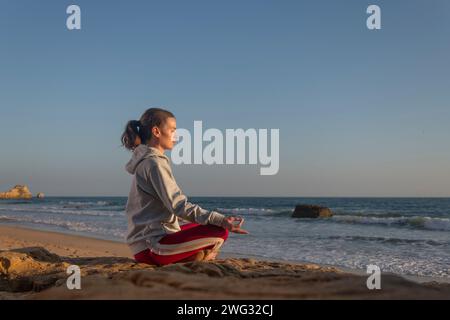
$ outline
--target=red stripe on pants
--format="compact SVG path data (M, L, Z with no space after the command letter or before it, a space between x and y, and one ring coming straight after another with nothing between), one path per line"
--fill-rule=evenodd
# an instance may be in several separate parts
M229 232L224 228L208 224L209 225L202 225L194 223L190 223L181 226L181 231L166 235L158 242L161 244L178 244L194 240L203 238L216 237L221 238L225 241L228 237ZM178 262L191 256L202 250L214 247L214 245L172 255L159 255L152 252L148 249L140 252L134 256L136 261L140 263L145 263L155 265L165 265Z

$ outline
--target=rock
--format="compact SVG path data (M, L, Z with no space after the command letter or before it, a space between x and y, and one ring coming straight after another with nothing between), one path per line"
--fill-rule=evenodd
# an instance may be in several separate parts
M299 218L321 218L332 217L333 215L332 211L329 208L316 205L297 205L294 211L293 212L292 217Z
M41 192L39 192L38 194L37 192L36 198L44 198L45 196L45 194Z
M17 292L32 291L39 291L51 286L59 279L66 276L67 264L61 261L60 257L40 247L31 247L27 248L15 249L7 251L0 251L0 291Z
M15 187L6 192L4 192L0 193L0 199L31 199L32 195L27 185L16 185Z

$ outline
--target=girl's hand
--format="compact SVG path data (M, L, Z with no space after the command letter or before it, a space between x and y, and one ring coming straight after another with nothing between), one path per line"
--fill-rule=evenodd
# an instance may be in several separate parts
M231 232L241 234L249 234L249 232L241 228L245 220L241 217L229 216L230 217L226 217L223 221L222 227L230 231Z

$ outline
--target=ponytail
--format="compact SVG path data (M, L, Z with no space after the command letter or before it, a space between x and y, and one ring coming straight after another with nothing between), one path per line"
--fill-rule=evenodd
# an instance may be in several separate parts
M135 147L141 143L140 134L139 134L141 123L140 125L140 121L134 120L130 120L126 125L124 133L122 135L121 140L122 144L125 148L129 150L133 150Z

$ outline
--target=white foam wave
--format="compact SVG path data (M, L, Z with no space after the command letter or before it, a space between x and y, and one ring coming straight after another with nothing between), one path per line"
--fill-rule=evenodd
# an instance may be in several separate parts
M228 214L237 214L235 215L244 214L271 214L278 213L279 211L271 209L263 208L217 208L218 211Z
M371 217L344 215L335 215L330 220L343 223L373 224L392 226L405 226L415 228L426 229L431 230L450 231L450 218L438 218L426 217L414 216L406 217L408 216L398 217Z
M63 215L64 214L79 215L84 216L82 215L95 216L106 216L110 217L117 216L121 211L110 211L88 210L77 210L69 209L58 207L46 206L37 208L29 207L16 207L0 208L0 211L7 212L37 212L42 213L59 214Z
M15 222L22 222L36 224L54 226L60 227L66 229L73 231L107 235L116 237L123 238L125 234L124 231L118 229L112 228L106 228L98 226L95 226L91 223L84 222L78 221L72 221L53 219L39 219L28 217L10 217L2 215L0 217L0 221Z

